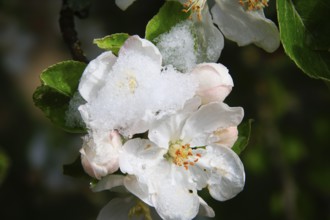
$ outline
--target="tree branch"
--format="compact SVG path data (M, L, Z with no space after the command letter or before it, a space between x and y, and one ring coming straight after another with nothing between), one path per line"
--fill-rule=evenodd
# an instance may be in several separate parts
M87 58L85 56L83 51L81 47L81 43L78 38L78 35L75 29L74 17L76 13L80 12L76 12L68 6L68 4L67 0L63 0L62 3L62 7L60 13L60 15L59 24L62 35L62 37L64 41L67 45L71 53L73 60L79 61L87 63L89 62Z

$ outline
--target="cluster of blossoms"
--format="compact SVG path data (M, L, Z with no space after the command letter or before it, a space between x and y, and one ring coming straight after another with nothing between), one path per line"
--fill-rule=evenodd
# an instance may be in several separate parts
M84 144L81 153L82 164L86 172L93 177L100 180L94 188L96 191L108 189L121 185L127 190L148 205L155 208L159 216L165 219L191 219L197 215L200 210L208 216L214 216L214 212L196 192L207 187L212 197L220 201L230 199L243 189L245 176L243 166L239 158L231 149L238 136L237 127L243 117L243 109L239 107L230 107L223 102L233 87L233 82L226 67L220 64L212 63L205 63L197 65L191 72L183 73L177 71L171 66L162 66L162 57L158 49L150 42L137 36L132 36L126 40L117 57L110 52L103 53L89 64L84 72L79 85L79 92L86 102L78 108L90 132L84 138ZM146 132L147 138L134 137ZM119 169L123 175L112 174Z
M197 214L214 217L214 210L198 195L198 191L207 188L211 196L218 201L225 201L237 195L244 188L245 176L243 164L235 152L231 149L238 137L237 126L241 123L244 113L242 107L230 107L223 102L232 89L233 82L227 68L221 64L210 62L219 58L220 52L204 59L197 58L192 63L182 68L169 60L174 54L163 53L161 47L137 36L131 36L125 42L116 57L111 51L103 53L88 64L80 80L79 93L86 102L77 108L89 132L83 139L84 143L80 151L82 164L86 172L99 181L91 187L94 191L111 190L119 188L130 196L114 199L100 211L98 219L127 219L141 214L146 219L157 218L178 220L193 219ZM254 43L268 51L274 51L278 46L278 35L276 26L269 20L265 18L262 9L268 1L236 0L216 0L211 10L211 15L205 0L181 1L184 11L193 10L191 22L199 22L204 25L204 33L207 39L214 39L215 47L223 49L223 35L241 45ZM115 1L122 9L126 9L133 1ZM166 39L171 36L163 35ZM218 25L219 29L214 24Z

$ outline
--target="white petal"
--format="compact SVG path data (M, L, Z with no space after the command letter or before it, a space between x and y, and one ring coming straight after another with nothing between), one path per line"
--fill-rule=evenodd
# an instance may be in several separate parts
M213 132L220 128L225 128L233 126L237 126L241 121L243 117L244 113L242 107L230 107L224 103L213 102L203 106L195 113L190 116L187 120L185 124L181 135L181 139L185 140L191 144L191 146L203 146L207 145L207 141L212 132Z
M210 217L212 218L215 217L215 213L213 209L209 206L208 205L200 196L199 198L200 204L198 216L199 215Z
M179 113L165 118L161 120L155 122L150 128L148 136L151 141L155 143L159 147L166 149L168 149L170 141L174 141L179 139L182 128L185 122L185 121L190 114L188 113Z
M194 23L197 30L195 34L196 34L197 42L199 47L198 50L199 57L198 58L198 63L207 62L217 62L220 56L222 50L224 46L224 39L222 34L219 30L219 29L215 27L212 21L212 18L208 8L207 3L202 11L202 18L201 20Z
M97 220L143 220L145 216L135 216L129 217L128 214L130 210L136 203L135 199L132 195L132 197L120 198L116 198L111 200L107 205L103 207L99 214L97 218Z
M148 140L136 138L128 141L124 144L120 153L119 158L119 165L122 172L130 174L137 175L141 178L154 170L154 167L163 159L163 155L167 152L159 148L155 144Z
M162 58L161 54L156 46L149 41L141 38L139 36L135 35L130 37L129 37L121 48L119 52L119 57L121 54L132 53L130 52L139 53L143 55L143 56L147 56L160 66L161 66L162 62Z
M152 196L152 200L157 212L163 219L172 220L189 220L193 218L197 215L199 208L199 198L196 192L196 190L183 187L183 186L175 184L171 184L171 182L166 180L162 182L162 183L158 192Z
M238 1L234 0L216 0L216 3L211 10L213 16L213 20L215 24L217 24L221 31L225 36L227 38L236 42L239 46L243 46L252 43L254 43L268 52L272 52L276 50L280 45L279 34L278 30L275 24L270 20L265 17L262 9L257 11L245 11Z
M103 53L89 63L84 72L80 80L79 86L78 90L82 97L88 102L96 96L98 91L102 88L105 83L104 79L108 76L107 75L111 70L113 65L116 61L117 60L116 56L113 55L111 51L108 51Z
M122 175L108 175L100 180L92 189L93 192L97 192L105 190L109 190L113 188L114 187L120 186L124 185L124 176Z
M124 179L124 185L127 189L129 191L136 196L145 203L151 206L153 205L149 195L149 190L147 185L138 181L137 177L136 177L132 175L126 175Z
M198 79L199 85L197 93L202 99L203 104L208 104L206 103L217 101L222 102L227 96L231 91L234 84L232 79L229 73L227 68L223 65L218 63L204 63L196 66L191 73Z
M122 10L124 11L135 1L137 0L116 0L115 2L118 7Z
M210 178L208 181L208 188L211 196L215 199L220 201L224 201L232 198L238 194L243 188L245 183L245 174L243 165L239 157L229 148L221 146L208 146L207 148L208 154L200 159L201 163L209 164L209 171L211 174Z

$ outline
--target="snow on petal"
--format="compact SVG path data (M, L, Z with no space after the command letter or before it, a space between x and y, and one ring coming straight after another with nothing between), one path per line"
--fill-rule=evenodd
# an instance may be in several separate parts
M124 136L129 137L137 133L142 133L148 130L150 123L154 120L159 119L165 115L172 114L183 108L185 102L194 96L197 84L194 78L189 74L182 74L170 66L162 68L161 63L161 56L158 49L150 42L137 36L131 36L120 49L118 57L107 74L102 74L102 85L98 84L93 90L88 99L86 104L80 106L79 110L85 123L90 130L97 130L106 131L116 129ZM92 75L99 75L99 73L92 73ZM86 84L89 83L82 81ZM100 70L96 68L96 71Z
M197 95L201 97L203 104L216 101L222 102L227 96L231 91L233 86L233 80L229 74L228 70L224 65L217 63L203 63L198 65L193 69L191 73L198 79L199 84L197 92Z
M194 37L191 31L193 22L189 20L184 21L179 23L171 28L169 32L162 34L156 38L154 40L161 53L163 57L163 62L166 66L170 64L179 70L185 72L189 71L196 65L197 61L196 53L194 49L195 43Z
M274 23L270 20L266 18L264 14L263 9L255 10L246 10L240 5L238 0L216 0L216 4L212 7L211 12L213 16L213 22L218 25L218 26L225 37L236 42L240 46L244 46L251 43L254 43L268 52L273 52L278 48L280 44L279 33L278 29Z

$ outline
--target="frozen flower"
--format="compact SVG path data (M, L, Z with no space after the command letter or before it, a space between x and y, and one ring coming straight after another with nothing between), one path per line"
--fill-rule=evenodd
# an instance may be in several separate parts
M78 107L84 121L89 129L107 132L116 129L124 136L130 136L147 131L152 120L161 118L166 115L174 113L182 108L186 101L192 98L196 91L197 83L191 74L183 74L177 71L171 66L161 67L162 57L158 49L150 42L137 36L131 36L120 49L118 57L114 56L111 52L105 52L89 63L82 76L79 86L79 91L81 95L87 103Z
M232 198L243 189L245 178L244 168L239 158L230 148L232 143L225 138L221 139L221 132L215 133L221 129L235 127L241 122L243 115L243 109L239 107L230 107L223 103L215 102L202 106L196 111L184 110L175 115L164 118L151 126L148 136L150 140L140 139L133 139L126 142L120 153L119 162L121 171L130 175L126 176L123 182L127 189L147 204L154 207L160 216L164 219L175 219L182 220L194 218L201 209L208 216L213 217L215 212L198 196L197 191L207 187L212 197L217 200L222 201ZM211 142L216 139L217 143Z
M203 12L203 19L198 22L194 22L191 20L187 20L180 22L174 26L167 32L158 36L154 40L162 55L164 64L170 64L181 71L190 71L196 64L204 62L216 62L219 58L224 45L224 38L220 31L213 25L210 13L206 9Z
M268 52L273 52L278 48L280 43L278 30L275 24L270 20L265 17L263 10L264 7L268 5L268 0L215 0L215 4L211 7L212 21L208 20L205 21L210 27L214 23L217 25L222 33L226 38L236 42L240 46L244 46L253 43L262 48ZM205 14L209 14L207 6L207 0L179 0L184 6L186 11L193 11L193 17L197 17L197 21L204 22Z
M86 173L93 177L97 179L101 179L101 177L105 176L114 172L118 170L119 166L118 162L119 150L122 146L122 142L121 137L117 131L105 133L99 133L93 132L87 135L83 139L84 141L83 146L80 151L81 155L81 161L84 169Z
M233 86L233 81L231 77L228 72L228 69L224 65L216 63L203 63L197 65L191 72L198 80L199 84L197 92L197 95L201 97L203 105L210 102L222 102L227 96L231 91Z
M125 10L132 4L135 3L133 2L137 0L115 0L116 5L122 10L124 11Z

